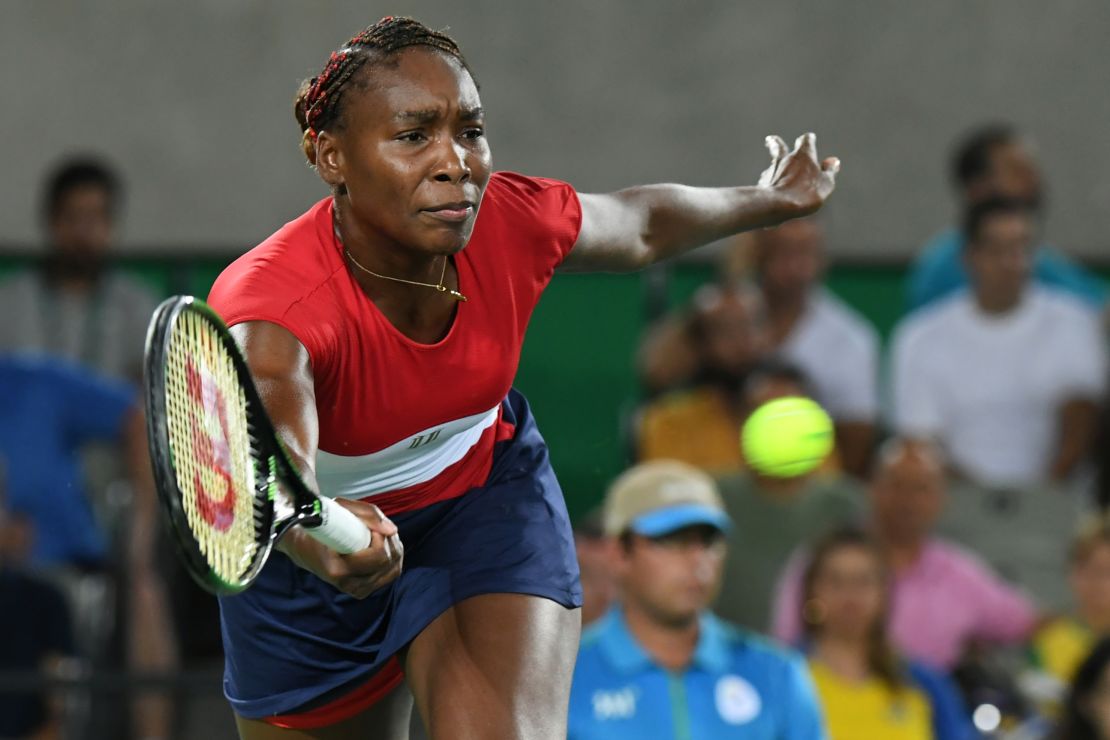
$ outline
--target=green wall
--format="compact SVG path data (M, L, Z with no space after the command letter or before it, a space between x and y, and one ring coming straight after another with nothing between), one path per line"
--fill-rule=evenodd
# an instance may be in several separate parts
M599 501L607 482L621 470L627 451L620 423L637 400L633 366L634 351L645 322L648 278L643 275L567 275L557 275L536 309L526 341L517 380L518 387L528 395L547 441L573 517L579 516ZM835 265L827 275L829 288L870 319L886 338L901 314L903 265L861 265ZM121 265L165 295L176 292L204 295L229 258L216 256L181 259L124 258ZM677 306L713 274L709 266L680 264L671 270L666 281L667 304ZM0 256L0 274L22 266L28 260Z

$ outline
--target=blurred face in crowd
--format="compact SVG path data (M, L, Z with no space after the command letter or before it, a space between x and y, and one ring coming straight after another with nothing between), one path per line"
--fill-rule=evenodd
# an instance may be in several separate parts
M781 300L799 300L804 298L819 281L823 267L822 232L815 219L795 219L775 228L756 232L756 255L760 284L772 305Z
M925 447L900 444L881 459L870 488L873 519L883 539L896 544L910 544L919 543L930 535L944 505L944 474L939 459Z
M990 311L1003 311L1011 309L1019 303L1030 276L1032 253L1035 235L1035 223L1029 214L1016 212L1012 213L998 213L987 216L980 225L977 233L969 242L966 249L965 259L977 300L983 309Z
M1110 542L1101 539L1074 558L1070 573L1070 582L1079 615L1089 626L1098 631L1110 630Z
M813 604L809 609L814 612L817 633L826 636L855 641L865 639L883 617L885 594L883 570L877 554L867 548L851 545L846 545L829 551L815 574L810 598Z
M1014 198L1034 203L1039 202L1042 194L1041 176L1031 148L1028 143L1017 138L1006 142L997 144L991 149L988 170L983 177L969 183L965 191L965 200L972 203L994 197Z
M84 263L96 263L102 260L115 238L115 224L110 193L100 185L88 184L74 187L62 194L48 220L48 229L51 245L60 258Z
M761 354L765 346L763 307L757 292L749 289L724 290L714 287L701 292L695 297L693 334L698 345L703 366L712 374L728 377L739 377Z
M604 538L576 535L575 539L577 556L580 568L583 594L582 621L583 626L593 622L604 614L615 600L617 587L611 552Z
M769 375L757 375L746 382L744 390L743 405L746 412L750 413L765 403L780 398L797 396L808 397L808 392L806 388L794 379L787 377L768 374Z
M632 534L619 545L618 572L622 595L627 608L635 608L647 615L658 624L675 628L688 626L714 599L719 591L726 546L723 533L710 526L698 525L681 529L662 537L648 538Z

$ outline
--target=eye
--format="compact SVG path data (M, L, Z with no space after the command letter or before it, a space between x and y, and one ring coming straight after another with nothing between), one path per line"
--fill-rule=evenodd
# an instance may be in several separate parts
M418 131L411 131L400 134L395 138L398 140L413 143L424 141L426 138L422 132Z
M484 137L485 133L484 129L479 127L473 127L465 130L462 135L465 139L472 140L476 140Z

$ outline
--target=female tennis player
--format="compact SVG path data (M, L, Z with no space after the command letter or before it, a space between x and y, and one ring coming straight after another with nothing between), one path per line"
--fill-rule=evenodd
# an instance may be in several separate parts
M477 86L454 40L411 19L386 17L332 54L321 75L303 83L295 107L305 155L332 193L230 266L212 288L210 303L234 329L273 422L309 485L343 502L373 532L371 547L352 555L335 554L295 527L250 590L220 602L227 660L225 686L243 738L405 738L413 699L432 738L564 739L569 689L579 635L581 592L567 512L540 435L523 397L511 389L529 316L555 270L632 271L745 229L767 226L817 210L833 189L838 161L817 159L814 137L807 133L790 151L777 136L766 141L773 160L757 186L713 189L656 184L603 195L578 194L564 182L493 171Z

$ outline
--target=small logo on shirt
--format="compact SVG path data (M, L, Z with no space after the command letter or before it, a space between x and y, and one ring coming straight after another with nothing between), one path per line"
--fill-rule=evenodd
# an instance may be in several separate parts
M408 449L416 449L436 441L439 437L442 430L438 429L430 433L416 436L412 441Z
M723 677L716 683L715 696L716 707L722 719L729 724L738 725L746 724L754 719L760 714L762 707L761 697L756 689L747 681L739 676L729 675Z
M635 715L637 693L634 687L627 687L619 690L609 691L597 690L592 697L592 701L595 718L599 720L628 719Z

